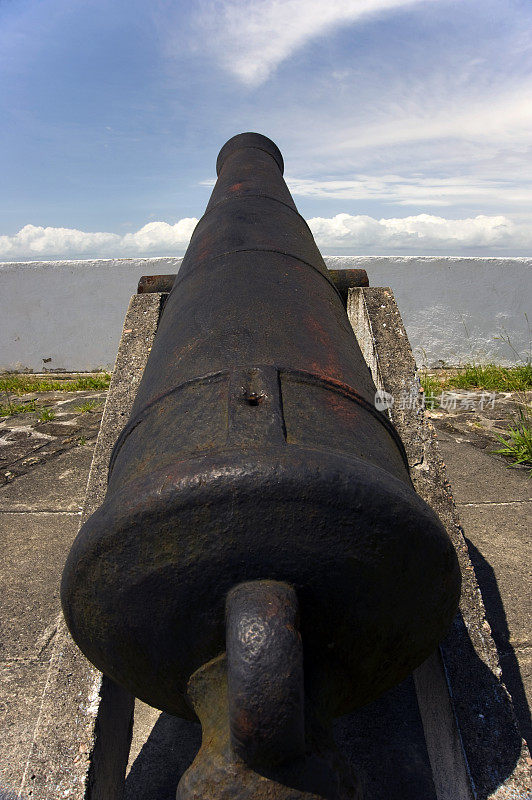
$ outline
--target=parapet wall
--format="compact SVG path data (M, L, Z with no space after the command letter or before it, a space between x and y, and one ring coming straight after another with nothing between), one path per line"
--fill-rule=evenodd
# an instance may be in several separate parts
M532 306L532 258L387 257L332 256L324 258L330 268L366 268L371 286L390 286L397 300L418 365L457 365L468 361L513 363L530 355L531 319L526 317ZM177 273L182 258L154 258L0 263L0 370L90 370L114 365L124 313L141 274Z

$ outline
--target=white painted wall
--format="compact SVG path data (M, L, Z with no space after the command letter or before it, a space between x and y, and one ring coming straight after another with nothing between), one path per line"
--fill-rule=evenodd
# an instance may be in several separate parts
M0 369L29 369L35 371L67 369L81 371L113 366L124 318L131 294L135 293L139 277L144 274L170 273L177 272L182 258L124 259L0 263Z
M325 259L330 268L353 267L358 266L367 270L370 284L376 286L390 286L394 292L418 365L438 366L441 361L451 366L473 361L484 363L513 363L531 356L532 316L532 258L503 258L417 257L329 257ZM512 347L499 339L508 336Z
M457 364L472 360L511 363L518 360L516 353L498 337L507 335L521 359L530 355L530 329L526 314L532 326L532 258L344 257L325 257L330 268L361 267L367 269L371 286L389 285L395 293L418 364ZM89 370L113 365L126 308L141 275L178 272L180 258L131 259L0 263L0 370Z

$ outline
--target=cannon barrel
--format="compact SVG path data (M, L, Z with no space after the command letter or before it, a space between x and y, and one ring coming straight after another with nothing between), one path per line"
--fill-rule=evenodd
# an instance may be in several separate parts
M113 449L106 500L78 532L63 573L62 602L68 626L79 647L97 667L147 703L182 717L194 717L190 699L197 691L188 681L226 651L226 601L229 683L233 746L245 748L245 725L237 720L243 678L235 678L243 659L233 627L246 616L241 592L235 612L233 587L256 584L268 595L275 586L274 599L261 603L251 590L250 630L270 630L269 609L282 608L293 637L286 641L293 658L292 677L303 665L305 698L314 716L329 719L366 704L403 679L430 654L445 633L456 611L461 581L455 552L438 518L413 490L403 444L388 417L375 407L375 387L348 320L345 308L305 220L299 215L283 178L283 158L274 143L257 133L234 136L222 149L217 160L218 178L205 213L197 225L167 301L129 420ZM291 754L301 752L301 692L278 690L291 706L290 719L270 723L291 741ZM278 752L279 741L267 741L268 752Z

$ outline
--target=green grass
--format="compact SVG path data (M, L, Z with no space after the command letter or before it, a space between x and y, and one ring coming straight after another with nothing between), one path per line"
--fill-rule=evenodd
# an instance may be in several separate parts
M56 416L54 411L49 408L41 408L38 418L38 422L45 422L53 420Z
M442 385L440 389L481 389L489 391L526 391L532 388L532 363L525 364L512 367L503 367L491 364L485 366L468 364L456 375L448 377Z
M58 379L35 377L30 374L26 375L4 373L0 375L0 397L4 396L6 402L0 404L0 417L4 417L36 411L35 401L20 403L12 402L12 397L18 397L26 394L52 391L67 392L102 390L107 389L111 379L111 375L105 371L99 374L67 379ZM98 405L97 401L91 400L79 407L80 414L90 411ZM56 414L48 409L43 409L38 421L47 421L53 419Z
M52 391L69 392L108 389L111 377L109 373L104 372L100 374L63 380L34 377L30 375L13 375L6 373L0 375L0 392L16 396L20 396L27 393Z
M439 400L442 390L442 385L438 379L426 372L425 372L420 375L420 381L423 392L425 408L432 410L439 405Z
M519 414L514 423L507 431L507 439L501 436L497 436L503 447L493 451L495 453L501 454L512 459L510 466L530 466L529 475L532 476L532 429L530 412L520 409Z
M101 406L101 403L95 400L88 400L82 404L73 408L76 413L88 413Z
M455 390L478 390L494 392L512 392L520 396L520 403L526 407L526 412L519 411L519 415L514 421L514 425L508 429L508 439L499 439L505 448L495 451L514 459L513 465L532 463L532 457L530 452L531 428L531 415L528 409L526 392L532 390L532 364L529 360L527 363L511 367L504 367L492 364L484 365L467 364L455 375L448 375L440 379L427 371L420 374L420 381L423 391L425 408L432 410L440 406L442 393Z
M4 405L0 405L0 417L14 416L14 415L32 412L36 411L35 410L35 401L28 402L24 403L11 403L10 401Z
M477 389L487 391L514 392L524 392L532 389L532 362L512 367L502 367L494 364L484 365L467 364L455 375L448 376L440 380L434 375L426 371L419 376L425 399L425 407L431 409L439 406L439 399L443 391L460 389L465 390Z

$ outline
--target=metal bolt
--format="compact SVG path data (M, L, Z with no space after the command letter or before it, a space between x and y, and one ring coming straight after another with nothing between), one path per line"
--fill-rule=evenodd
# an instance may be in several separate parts
M256 406L260 404L264 398L264 395L258 393L253 391L247 392L244 399L250 404L248 405Z

